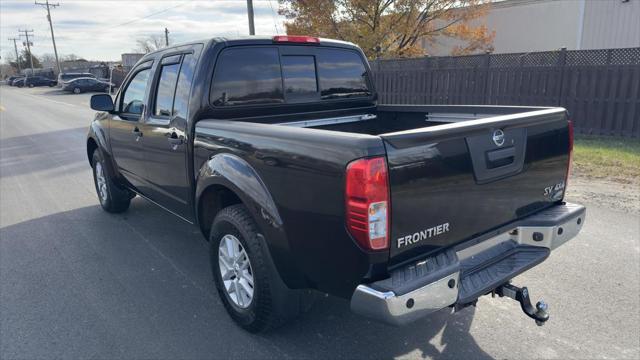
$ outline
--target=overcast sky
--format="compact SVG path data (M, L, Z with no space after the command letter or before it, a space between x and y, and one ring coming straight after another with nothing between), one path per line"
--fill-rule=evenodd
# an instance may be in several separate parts
M246 0L202 0L170 1L122 0L116 1L94 0L50 0L51 4L59 2L61 6L51 10L57 46L59 54L75 54L89 60L120 60L120 53L133 52L136 48L136 39L153 34L164 36L164 27L170 30L170 42L175 43L217 36L248 35L248 26ZM54 53L45 8L34 5L34 0L0 0L0 54L4 60L7 55L14 52L12 41L6 40L11 37L17 37L19 29L34 30L33 46L32 50L34 54ZM278 7L278 0L254 0L256 35L270 35L284 32L283 17L277 15Z

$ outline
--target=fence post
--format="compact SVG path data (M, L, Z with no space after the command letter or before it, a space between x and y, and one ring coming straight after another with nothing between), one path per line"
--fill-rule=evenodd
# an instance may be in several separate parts
M491 53L486 51L485 56L485 60L484 69L485 73L484 82L484 105L490 104L489 103L490 99L489 98L488 90L489 76L489 72L491 60Z
M558 64L557 64L560 68L560 80L558 96L557 100L557 104L559 107L562 103L563 92L564 86L564 80L566 61L566 56L567 48L563 46L560 50L560 53L558 59Z

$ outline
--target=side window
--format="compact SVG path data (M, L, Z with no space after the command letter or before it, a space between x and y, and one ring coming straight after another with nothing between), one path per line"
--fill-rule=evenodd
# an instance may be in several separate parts
M144 69L135 74L125 89L122 97L121 112L125 113L138 115L142 114L144 106L144 97L151 69Z
M216 64L211 91L211 103L215 106L223 106L257 104L284 103L282 80L278 50L274 47L254 47L250 48L233 48L225 50L220 56Z
M313 56L291 56L287 55L282 57L282 69L284 81L285 94L304 94L315 93L318 91L317 86L315 61Z
M318 49L318 72L322 99L327 99L360 96L369 96L371 93L367 86L366 71L363 61L357 53L352 51L333 49Z
M186 54L184 57L178 78L173 109L173 115L182 117L186 119L191 86L197 59L194 54Z
M154 113L155 116L171 116L174 96L180 64L176 62L175 64L165 65L161 67L160 77L157 88Z

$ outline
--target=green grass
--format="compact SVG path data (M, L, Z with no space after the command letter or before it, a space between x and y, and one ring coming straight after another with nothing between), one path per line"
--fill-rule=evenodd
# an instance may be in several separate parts
M632 139L614 138L576 135L574 145L573 170L573 175L584 177L611 180L617 182L629 184L640 183L640 140L636 139Z

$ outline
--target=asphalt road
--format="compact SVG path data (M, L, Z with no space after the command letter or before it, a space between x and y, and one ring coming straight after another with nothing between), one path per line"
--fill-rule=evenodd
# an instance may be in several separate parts
M529 286L534 298L542 297L550 304L551 320L542 328L524 316L513 300L481 298L476 308L468 308L454 315L445 310L409 326L396 328L378 324L351 314L346 301L328 297L321 298L309 313L271 334L256 336L244 332L231 322L215 292L208 263L207 245L196 229L137 197L125 215L107 215L98 205L85 152L85 134L93 112L87 108L89 95L65 95L50 89L0 88L0 359L33 358L187 358L482 358L640 358L640 221L637 214L621 213L590 203L585 227L578 237L555 252L548 261L515 280L515 284Z

